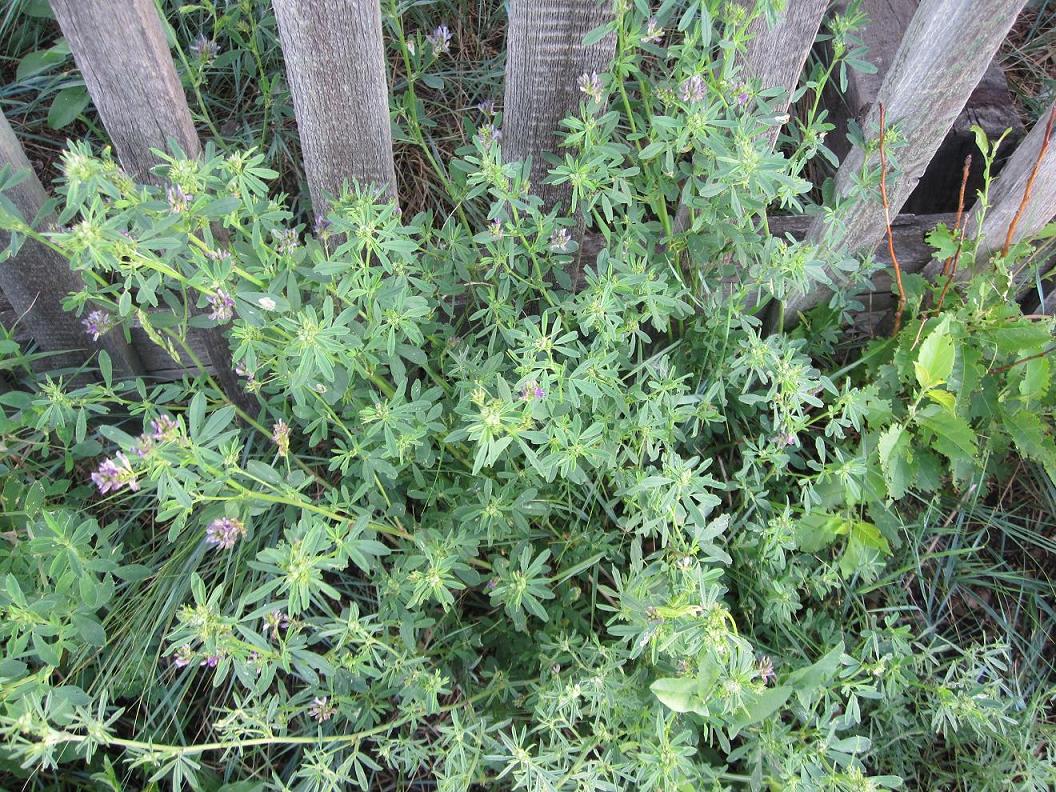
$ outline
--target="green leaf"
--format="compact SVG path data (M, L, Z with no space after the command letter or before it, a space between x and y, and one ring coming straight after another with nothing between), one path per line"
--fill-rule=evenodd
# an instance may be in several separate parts
M75 86L58 91L48 112L48 126L52 129L59 130L69 125L83 112L90 102L90 98L84 86Z
M189 406L188 415L189 422L188 427L189 433L191 437L197 439L203 424L205 414L206 402L204 394L200 392L193 397Z
M1050 363L1046 357L1039 357L1028 361L1022 365L1023 369L1023 377L1020 383L1019 390L1024 399L1031 400L1039 399L1045 396L1049 389L1051 380L1050 375Z
M934 436L932 447L952 462L956 463L974 459L976 452L976 434L969 424L962 418L949 412L939 405L931 405L917 414L917 422Z
M794 689L799 696L810 693L821 687L829 684L839 670L841 661L845 648L843 641L812 664L796 670L789 675L784 684Z
M694 711L699 685L696 679L687 677L680 678L660 678L653 682L650 689L659 701L674 712L684 713Z
M213 439L227 428L235 416L235 409L232 405L227 405L211 415L206 423L203 432L204 438L207 442Z
M949 317L944 317L937 327L930 333L921 345L914 367L917 381L924 390L931 389L946 382L953 370L955 351L953 340L949 334Z
M832 544L839 535L846 532L845 521L841 516L828 514L823 512L814 512L804 515L798 522L796 532L796 544L798 549L804 552L811 553L817 552Z
M112 362L110 357L106 350L100 350L98 357L98 361L101 375L106 386L110 387L112 383Z
M846 578L850 578L857 572L867 568L875 562L880 555L890 555L890 549L887 541L872 522L854 521L851 526L847 543L839 560L839 567L842 575Z
M911 434L901 424L894 424L882 433L878 441L878 451L881 467L890 498L897 499L903 497L915 478L912 457Z
M739 712L731 719L730 726L733 731L738 731L747 726L764 720L772 715L785 704L793 691L793 687L785 686L781 686L768 689L757 695L747 703L745 709Z
M46 50L37 50L29 53L20 60L17 68L15 78L16 82L20 82L38 74L45 72L51 69L65 61L69 51L63 52L57 47L53 47Z

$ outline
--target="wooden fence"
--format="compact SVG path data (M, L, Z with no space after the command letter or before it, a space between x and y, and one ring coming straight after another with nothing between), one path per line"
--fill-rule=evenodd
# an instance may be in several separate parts
M930 253L922 238L936 222L950 222L950 215L899 215L932 164L937 178L946 178L969 123L1016 125L1011 114L979 109L979 88L1000 94L1000 77L991 62L1026 0L863 0L864 9L874 21L866 32L878 74L852 77L842 125L854 117L873 138L879 133L880 107L885 106L887 127L897 126L906 143L898 152L899 168L887 178L892 224L903 270L929 272ZM379 0L273 0L300 137L310 196L317 212L345 181L371 182L397 197ZM123 167L138 178L150 180L154 149L175 139L189 155L202 151L153 0L51 0L51 5ZM612 20L612 0L510 0L502 151L510 161L532 157L535 189L550 206L565 200L564 192L543 185L544 153L556 150L558 120L578 109L578 75L605 71L615 52L612 33L586 45L584 34ZM93 347L75 317L61 311L59 296L78 287L64 260L39 246L27 245L16 260L0 265L0 287L10 309L43 349L86 355ZM819 30L829 0L789 0L774 26L757 19L744 61L745 76L792 95ZM992 246L1015 213L1020 214L1017 236L1033 234L1056 215L1056 152L1042 157L1028 205L1018 206L1045 139L1044 122L1030 133L994 183L983 243ZM866 253L875 250L887 231L878 197L849 197L867 156L860 147L846 149L835 179L842 219L773 218L772 228L810 239L841 252ZM182 363L168 358L134 331L129 344L119 337L106 340L118 370L164 377L178 375ZM196 351L210 362L228 393L239 394L225 340L217 329L193 338ZM10 196L26 216L35 218L46 194L33 178ZM27 168L26 158L6 123L0 123L0 163ZM827 298L820 289L789 305L785 315L791 317ZM877 311L889 308L890 294L876 296Z

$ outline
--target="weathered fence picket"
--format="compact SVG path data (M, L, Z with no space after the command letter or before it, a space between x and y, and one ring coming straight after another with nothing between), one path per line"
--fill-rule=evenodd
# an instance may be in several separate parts
M956 209L964 159L970 154L974 155L966 192L970 198L982 184L982 160L977 154L973 126L980 126L992 139L1011 129L1006 141L1010 151L1025 133L1015 109L1004 73L994 60L990 62L981 79L971 92L964 107L928 165L918 184L901 211L918 214L951 211ZM845 136L851 120L861 125L876 101L879 90L896 55L904 33L920 5L920 0L860 0L858 6L868 19L858 34L868 50L865 57L876 68L875 72L848 70L845 91L831 90L825 95L831 119L836 128L826 141L830 148L842 161L852 146ZM839 6L847 6L847 0L840 0ZM1002 164L1000 157L994 171Z
M583 96L579 83L582 75L604 74L614 54L615 35L610 33L596 43L584 44L586 34L612 20L612 0L510 0L503 116L502 156L508 161L522 161L531 156L531 180L534 193L542 198L548 207L564 202L570 191L567 185L547 185L544 180L551 167L543 154L558 152L562 119L575 114Z
M763 14L758 14L749 27L750 38L742 61L745 77L751 80L758 79L763 90L780 87L785 90L784 99L772 103L780 114L786 111L801 76L804 65L817 36L823 17L828 6L828 0L789 0L772 27ZM780 132L780 125L774 125L769 132L771 146L775 144ZM755 5L755 0L738 0L749 9Z
M136 180L155 182L149 170L158 162L151 149L166 149L170 140L175 141L190 157L200 154L199 141L179 78L175 70L155 3L151 0L51 0L52 7L96 108L111 139L122 167Z
M881 106L886 107L887 127L896 127L907 145L897 150L898 171L887 176L890 212L894 216L904 204L1008 32L1026 0L923 0L909 25L894 60L878 92L877 102L867 115L863 129L868 136L878 134ZM866 195L843 201L840 223L831 223L821 215L812 226L809 238L836 251L871 252L885 234L885 215L874 189ZM836 195L847 197L858 183L866 156L863 149L855 145L837 171ZM790 300L785 311L786 321L795 321L798 313L825 301L829 291L818 287L798 300Z
M1056 104L1054 102L1012 154L1001 173L994 181L989 192L989 206L985 213L978 239L977 260L1004 247L1008 230L1015 224L1010 242L1014 243L1032 236L1056 217L1056 140L1054 140L1053 119L1056 114ZM978 226L978 205L969 215L965 227L970 233Z
M198 157L202 151L186 99L169 51L158 10L153 0L52 0L52 7L123 168L135 178L149 182L157 182L150 170L158 161L151 149L166 149L170 142L176 142L189 157ZM246 409L252 406L234 371L229 346L220 327L203 331L203 339L215 374L228 397Z
M141 366L134 349L127 344L119 331L109 332L93 343L77 318L62 309L61 301L66 294L83 289L81 278L58 253L32 239L26 239L15 257L0 264L0 288L21 323L43 351L61 353L41 362L44 368L76 366L84 362L90 351L100 346L109 352L115 372L121 375L141 373ZM0 166L8 165L16 172L26 172L24 180L4 193L29 223L33 225L47 199L46 192L33 170L7 119L0 113ZM0 231L0 245L8 245L8 235ZM47 224L54 218L40 217L39 222Z
M313 209L317 213L325 213L327 196L338 196L344 183L374 184L395 198L396 184L391 135L380 4L377 0L273 0L290 90L293 99Z
M793 94L797 87L807 58L816 39L822 19L828 6L828 0L790 0L772 27L764 14L758 14L749 24L750 39L740 61L742 65L741 78L747 82L758 80L761 89L783 88L785 93L782 98L770 101L778 115L787 111ZM678 207L674 227L676 232L683 232L690 224L690 211L684 200ZM781 124L776 124L766 133L770 148L775 145L781 130ZM737 0L750 11L755 5L755 0Z

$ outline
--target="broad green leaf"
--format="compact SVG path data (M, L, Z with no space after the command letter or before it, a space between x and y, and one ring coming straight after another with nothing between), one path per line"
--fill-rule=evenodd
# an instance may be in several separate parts
M1024 399L1032 400L1044 397L1049 389L1051 380L1049 360L1045 357L1038 357L1023 363L1023 377L1020 383L1019 390Z
M834 677L839 669L841 660L845 649L844 643L842 642L824 655L814 663L808 666L798 669L790 674L784 682L786 686L793 688L798 695L802 696L828 684Z
M780 686L768 689L752 698L746 705L745 709L741 711L731 719L730 725L732 730L737 731L747 726L764 720L772 715L785 704L794 690L789 686Z
M57 93L49 109L47 121L50 128L57 130L62 129L74 121L80 113L84 111L91 100L85 86L73 86L62 90Z
M897 499L903 497L915 478L912 462L911 434L902 425L897 424L890 427L882 433L878 441L878 450L881 467L890 498Z
M974 459L976 452L976 436L974 431L964 419L947 411L938 405L932 405L919 412L917 418L918 423L933 435L933 448L953 462L961 462Z
M699 683L695 678L687 677L679 678L660 678L653 682L650 689L659 701L671 710L681 713L691 712L695 709L694 704L699 688Z
M914 367L916 378L921 388L927 390L942 384L948 380L954 365L955 350L953 340L949 334L949 318L945 317L935 329L931 331L921 345Z

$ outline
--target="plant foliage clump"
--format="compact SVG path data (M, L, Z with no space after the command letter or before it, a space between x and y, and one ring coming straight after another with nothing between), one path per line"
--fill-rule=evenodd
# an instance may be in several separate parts
M1050 318L1024 317L1015 300L1015 272L1033 248L1027 241L990 260L974 261L974 243L959 230L935 232L936 258L956 255L977 276L948 290L910 277L907 317L898 334L849 350L838 332L876 263L848 260L835 245L770 237L766 212L803 210L810 184L801 174L831 128L816 108L772 151L773 93L740 78L736 56L752 17L735 6L711 18L705 4L666 3L659 17L638 3L619 9L613 73L585 76L580 114L565 121L565 145L549 179L566 190L568 211L548 210L532 192L529 163L503 162L495 128L485 124L449 165L457 212L408 216L369 187L349 186L306 230L268 187L275 174L256 150L165 156L158 186L134 185L109 157L74 142L64 156L58 226L42 234L4 208L3 226L63 252L86 286L67 300L94 335L136 332L189 368L179 381L120 377L102 351L93 382L56 373L0 395L4 474L0 587L0 768L85 788L301 789L382 788L597 790L992 788L1047 789L1056 778L1047 710L1052 685L1024 675L1022 650L983 630L963 641L921 605L921 526L933 526L942 491L982 496L1016 463L1056 478ZM199 364L199 333L219 327L226 335L245 393L233 400ZM803 91L815 94L859 59L852 13L828 23L836 59L814 69ZM765 307L837 281L845 286L793 331L764 322ZM878 183L876 156L862 175L863 197Z

